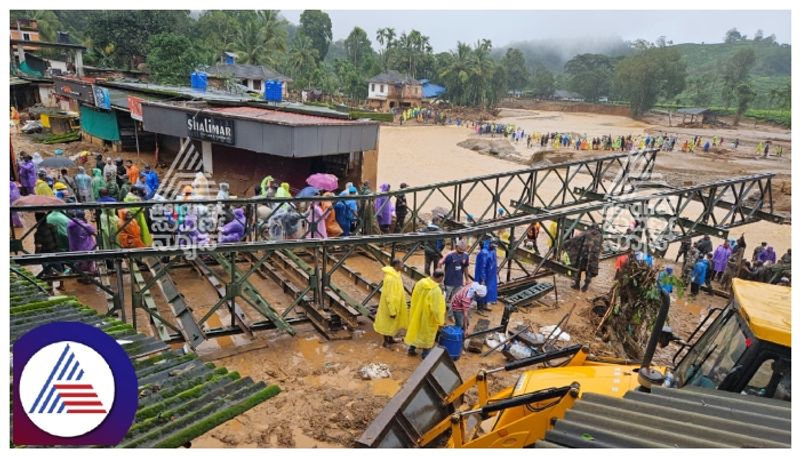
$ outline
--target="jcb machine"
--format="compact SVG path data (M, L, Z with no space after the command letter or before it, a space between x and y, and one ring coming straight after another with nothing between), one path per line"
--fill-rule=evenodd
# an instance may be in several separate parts
M362 447L434 447L515 448L531 446L538 441L560 420L579 398L588 393L620 397L633 390L648 391L656 386L678 388L693 386L790 401L791 357L790 288L734 279L732 299L726 307L711 309L706 317L686 340L677 339L664 325L669 309L669 297L663 293L659 312L641 364L636 365L601 362L590 357L587 348L577 345L537 355L496 368L484 370L464 382L444 349L437 348L429 354L396 395L356 442ZM489 384L493 373L518 369L528 367L513 386L490 397ZM663 347L672 342L680 346L670 366L650 366L657 345ZM469 405L464 395L477 390L477 401Z

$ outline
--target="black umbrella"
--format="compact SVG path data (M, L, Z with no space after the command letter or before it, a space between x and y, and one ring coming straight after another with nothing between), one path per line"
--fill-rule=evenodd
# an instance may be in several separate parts
M47 168L66 168L75 167L76 163L69 158L61 157L51 157L44 160L37 166Z

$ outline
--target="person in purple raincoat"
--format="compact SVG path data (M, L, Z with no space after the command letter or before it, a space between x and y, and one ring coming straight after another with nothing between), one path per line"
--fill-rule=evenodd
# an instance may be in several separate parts
M67 227L67 233L70 251L90 251L95 249L96 245L95 237L96 231L95 227L88 223L85 219L85 215L83 211L75 211ZM86 273L95 273L95 262L87 261L76 262L77 268Z
M31 195L35 193L35 188L37 177L37 172L36 167L32 160L32 156L24 155L22 161L19 167L19 180L24 190L25 195Z
M208 236L205 234L200 234L197 228L196 217L190 214L185 217L183 222L179 227L178 245L183 248L189 248L193 246L201 246L207 244L208 240Z
M13 204L17 199L21 198L20 190L17 184L12 180L10 183L10 203ZM19 228L23 227L23 225L20 216L17 212L12 210L11 217L13 224L14 228Z
M760 253L757 260L763 263L769 262L774 263L776 262L776 254L772 246L768 246L767 248Z
M712 261L713 261L713 269L714 271L712 279L720 281L727 265L727 263L732 251L728 241L726 240L723 244L717 247L714 253Z
M234 209L234 219L223 226L220 232L220 243L235 243L241 241L245 233L245 218L244 211L241 207Z
M379 226L382 233L388 233L390 230L392 222L392 215L394 211L394 206L391 202L390 197L386 196L380 196L375 201L376 218ZM385 193L390 191L390 184L383 184L379 187L381 192Z

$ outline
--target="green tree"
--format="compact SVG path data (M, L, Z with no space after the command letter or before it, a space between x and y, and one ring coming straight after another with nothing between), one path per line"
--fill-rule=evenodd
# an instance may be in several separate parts
M630 102L632 117L638 118L653 106L659 97L672 98L683 90L686 84L686 64L682 61L680 53L673 47L647 49L627 57L617 63L615 78L616 93Z
M687 81L687 86L691 93L690 100L695 106L702 107L706 107L710 105L713 97L711 90L712 77L709 75L703 75L692 78Z
M769 95L769 99L772 106L776 106L780 108L786 109L790 108L791 104L791 82L787 82L782 88L770 90Z
M11 24L11 28L16 29L17 25L15 20L22 19L29 19L36 20L40 36L40 41L45 41L52 42L56 41L56 32L63 30L61 21L53 11L43 10L10 10Z
M382 68L385 71L389 69L389 59L390 49L394 48L395 44L396 34L394 28L379 28L376 33L376 40L382 47L380 53Z
M532 74L530 85L532 95L537 98L550 98L553 94L555 90L555 79L553 73L544 67L539 67Z
M596 101L601 97L609 94L614 73L614 64L610 57L600 54L578 54L566 63L564 68L567 75L569 75L568 84L569 89L581 95L588 101Z
M151 36L147 58L148 68L152 79L159 83L165 84L186 85L191 72L200 62L200 54L187 37L167 32Z
M737 104L736 113L734 121L734 125L738 125L741 118L748 109L750 104L755 98L756 94L748 83L742 83L736 87L736 98Z
M723 84L722 91L722 96L726 107L729 106L730 101L736 94L740 85L748 81L750 72L756 61L755 51L750 47L737 50L734 54L725 64L722 69L721 79Z
M317 51L317 62L324 60L332 39L332 24L330 18L327 13L319 10L304 10L300 17L300 26L298 33L303 34L310 39L314 47Z
M506 53L503 59L502 64L506 74L508 88L512 90L519 91L523 90L526 86L529 78L529 74L526 66L525 57L519 49L509 48Z
M727 43L734 43L738 41L740 41L744 39L742 35L736 28L732 28L727 31L724 38L724 42Z
M197 31L197 35L203 43L206 51L213 55L213 59L218 61L222 59L222 51L235 51L235 45L238 34L240 23L235 16L226 11L214 10L210 10L204 12L197 20L195 27Z
M374 52L371 46L371 43L365 31L359 27L355 27L344 41L345 49L348 61L353 65L353 67L360 70L368 67L373 57Z
M447 88L449 99L454 103L461 105L487 107L499 100L503 95L505 88L506 73L495 62L490 56L492 45L490 40L481 40L476 43L474 48L464 43L459 42L456 50L452 52L450 57L442 58L443 62L439 76Z
M314 79L314 74L319 64L318 52L312 40L303 33L297 33L287 56L289 72L292 77L295 81L297 87L308 89L313 85Z
M352 63L347 60L341 59L337 59L334 64L336 76L340 84L340 88L347 97L354 100L365 100L368 94L367 85L367 80L364 73L358 70Z
M257 11L250 15L240 16L240 24L233 43L239 63L248 64L263 64L275 67L278 63L282 52L286 50L284 23L280 20L277 11Z
M109 45L113 45L114 51L112 58L116 66L126 68L133 68L138 59L142 59L148 54L148 44L151 37L160 33L171 32L177 34L186 34L192 22L187 11L177 10L104 10L91 13L87 25L86 36L90 41L92 46L107 50Z

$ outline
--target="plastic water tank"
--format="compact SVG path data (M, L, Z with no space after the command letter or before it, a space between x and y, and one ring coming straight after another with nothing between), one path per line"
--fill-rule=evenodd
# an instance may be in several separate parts
M440 345L444 347L453 360L457 360L461 355L463 348L464 334L462 329L457 326L446 326L441 329L439 340Z
M201 92L205 92L207 88L208 83L207 78L207 73L200 71L195 71L191 73L191 86L193 90L196 90Z
M283 92L282 88L283 84L282 81L276 80L268 80L265 84L264 96L266 101L281 102L282 100L282 96Z

